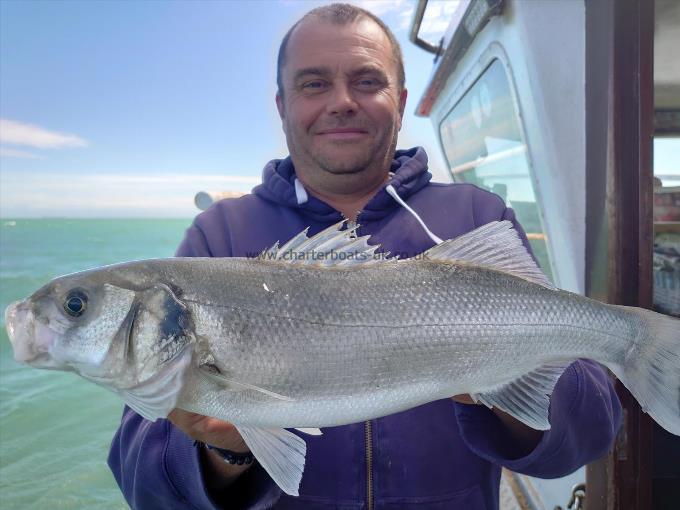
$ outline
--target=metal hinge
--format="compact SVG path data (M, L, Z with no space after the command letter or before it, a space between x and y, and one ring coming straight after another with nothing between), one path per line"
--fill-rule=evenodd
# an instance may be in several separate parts
M576 484L572 489L572 491L570 499L566 507L571 510L582 510L585 508L586 492L586 483ZM560 506L556 506L554 510L565 510Z

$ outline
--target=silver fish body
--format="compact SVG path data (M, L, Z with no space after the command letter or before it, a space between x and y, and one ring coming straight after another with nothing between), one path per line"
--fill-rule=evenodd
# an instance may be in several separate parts
M535 429L549 429L549 396L565 367L578 358L591 358L609 367L657 422L671 432L680 436L680 320L645 310L604 304L553 287L538 269L509 222L494 222L459 238L442 243L416 259L398 261L375 258L374 247L335 226L309 239L302 233L279 249L276 245L257 259L161 259L120 264L60 277L6 311L6 322L16 359L37 367L73 371L120 394L130 406L149 420L164 417L176 407L233 422L263 467L287 493L296 495L304 467L305 442L284 428L305 428L307 432L383 416L457 394L471 394L479 403L502 409ZM302 253L301 260L287 260L290 253Z
M187 261L186 271L173 272L191 274L190 265L204 269L214 263L212 292L203 286L200 293L182 296L195 322L199 348L212 354L220 371L229 379L272 391L291 400L275 400L255 391L227 392L217 383L199 377L183 391L179 405L193 411L256 426L317 427L341 425L395 413L433 400L463 393L479 393L514 379L546 363L585 357L612 363L623 357L638 328L636 316L564 291L552 291L505 273L454 262L412 260L375 267L340 269L290 268L276 262L230 259L218 261Z

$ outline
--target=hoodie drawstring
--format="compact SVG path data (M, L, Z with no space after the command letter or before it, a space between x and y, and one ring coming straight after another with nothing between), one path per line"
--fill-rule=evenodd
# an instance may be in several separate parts
M430 231L424 222L416 212L409 206L405 203L397 193L394 187L390 183L385 189L390 196L392 196L397 203L408 211L418 222L432 241L439 245L443 240ZM295 192L298 205L304 204L309 200L308 195L303 185L298 178L295 178L294 183Z
M444 241L429 230L424 222L416 212L404 202L401 198L397 193L394 187L390 183L385 189L389 195L394 198L396 202L406 209L418 222L425 231L432 241L438 244L442 243Z
M303 185L296 176L294 182L294 186L296 195L297 203L298 205L302 205L308 201L308 195Z

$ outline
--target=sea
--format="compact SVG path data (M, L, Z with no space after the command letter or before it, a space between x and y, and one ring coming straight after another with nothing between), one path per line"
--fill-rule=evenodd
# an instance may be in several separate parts
M118 396L71 373L40 370L20 365L14 361L2 314L0 332L0 509L45 509L56 510L79 509L116 510L128 508L106 463L110 443L120 421L123 405ZM26 297L54 277L90 268L124 261L173 256L191 219L0 219L0 313L10 302Z
M73 509L120 510L128 508L106 463L110 444L120 421L123 403L116 395L71 373L35 369L15 363L5 328L4 313L0 313L0 458L0 510L27 509L69 510ZM15 300L25 298L54 277L104 265L126 261L173 256L191 219L0 219L0 312ZM544 504L536 508L553 508L558 504L565 505L572 486L584 479L582 469L558 481L531 479Z

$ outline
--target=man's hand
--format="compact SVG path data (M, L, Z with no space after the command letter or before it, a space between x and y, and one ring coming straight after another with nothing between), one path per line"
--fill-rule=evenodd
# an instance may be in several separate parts
M221 448L238 452L247 452L249 450L235 426L228 422L186 411L178 409L174 409L170 414L168 418L174 425L186 434L193 439Z
M518 445L518 450L527 455L536 447L542 438L543 432L529 427L509 414L495 407L490 409L500 420ZM451 397L455 402L465 404L476 404L469 394L462 394Z
M462 394L451 397L455 402L466 404L476 404L472 398L469 394Z
M243 439L234 425L228 422L178 409L174 409L168 417L169 421L191 438L217 447L237 452L248 452L249 450ZM205 476L205 481L211 493L215 493L227 487L240 475L248 469L250 465L234 465L226 463L218 454L211 450L203 449L201 455Z

